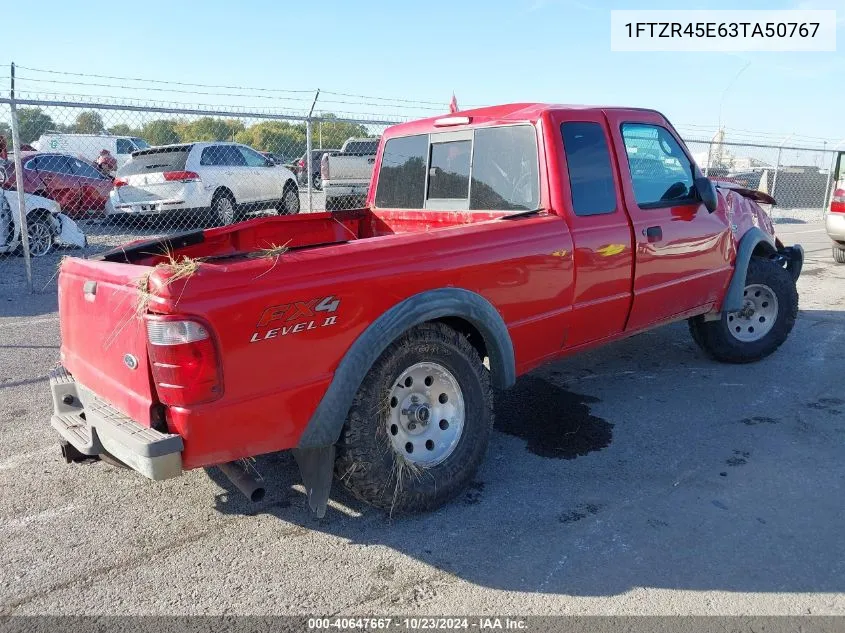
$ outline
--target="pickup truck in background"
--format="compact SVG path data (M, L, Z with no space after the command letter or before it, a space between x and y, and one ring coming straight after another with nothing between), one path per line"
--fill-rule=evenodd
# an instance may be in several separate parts
M299 466L310 507L320 516L325 512L333 475L362 500L393 512L430 511L461 493L483 460L493 427L493 388L506 389L539 365L672 322L687 320L693 340L711 357L728 363L749 363L773 353L788 337L799 311L796 284L803 262L803 249L782 244L761 204L774 202L765 194L703 177L677 132L660 113L643 109L510 104L397 125L384 132L365 209L267 218L126 245L93 259L63 258L59 278L61 365L52 373L53 426L59 433L66 460L114 459L155 480L175 477L189 469L217 466L252 500L262 497L263 485L238 464L240 459L290 448Z
M373 170L379 138L349 138L342 146L340 151L323 154L320 163L320 174L321 184L325 194L325 207L327 211L349 209L363 206L366 199Z

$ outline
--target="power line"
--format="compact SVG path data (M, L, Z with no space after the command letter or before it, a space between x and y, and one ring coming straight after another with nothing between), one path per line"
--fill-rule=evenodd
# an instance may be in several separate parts
M191 83L162 80L104 75L63 71L59 71L35 68L18 65L15 68L36 72L61 75L101 79L105 79L125 81L145 82L168 85L175 85L189 87L215 88L269 92L313 94L316 90L295 90L263 88L254 88L238 86Z

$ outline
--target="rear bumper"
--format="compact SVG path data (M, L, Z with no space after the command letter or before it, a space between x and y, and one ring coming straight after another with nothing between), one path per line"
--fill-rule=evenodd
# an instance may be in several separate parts
M166 434L141 425L118 411L75 380L62 366L51 371L50 382L54 412L51 418L51 425L62 437L84 455L93 456L108 454L150 479L161 480L179 476L182 471L183 440L180 435Z
M845 242L845 213L827 213L825 220L826 231L830 238L838 242Z
M369 187L369 181L363 182L355 182L331 181L322 181L322 187L326 197L366 197Z
M159 200L152 202L135 203L121 202L113 202L112 206L113 210L108 210L107 215L116 214L149 215L154 215L177 210L181 211L186 210L186 201L183 199L175 199L171 200Z

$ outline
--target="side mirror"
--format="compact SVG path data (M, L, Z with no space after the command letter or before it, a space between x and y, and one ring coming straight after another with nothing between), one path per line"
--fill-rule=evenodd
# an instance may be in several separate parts
M710 213L712 213L718 208L718 197L715 185L706 177L700 177L695 179L695 187L700 199Z
M6 172L4 171L6 170L1 167L0 168L0 185L2 185L6 182L7 176Z

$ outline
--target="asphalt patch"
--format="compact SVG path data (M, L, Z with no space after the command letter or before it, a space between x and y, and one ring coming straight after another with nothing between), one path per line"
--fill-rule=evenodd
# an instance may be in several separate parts
M526 440L526 450L541 457L561 459L572 459L606 448L612 441L612 424L600 418L590 414L589 404L599 402L598 398L571 392L544 379L532 376L525 376L517 381L516 385L508 391L497 393L495 430Z

